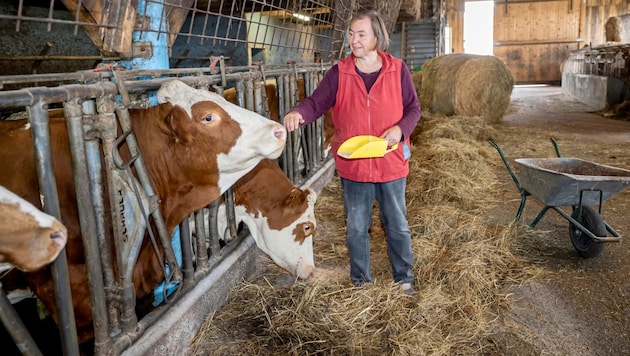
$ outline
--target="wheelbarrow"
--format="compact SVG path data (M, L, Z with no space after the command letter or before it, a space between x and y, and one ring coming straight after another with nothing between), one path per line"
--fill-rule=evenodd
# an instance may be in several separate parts
M501 148L493 141L488 141L498 152L521 195L521 202L515 220L520 222L528 195L533 195L545 205L530 225L533 229L549 209L555 210L563 217L569 221L569 235L574 248L582 258L590 258L598 256L603 250L606 242L616 242L621 240L619 233L603 220L601 213L603 202L626 188L630 185L630 170L623 169L595 163L576 158L562 158L556 142L552 137L551 141L556 151L557 158L521 158L513 160L519 165L520 181L515 174ZM561 206L569 206L573 209L571 214L563 210Z

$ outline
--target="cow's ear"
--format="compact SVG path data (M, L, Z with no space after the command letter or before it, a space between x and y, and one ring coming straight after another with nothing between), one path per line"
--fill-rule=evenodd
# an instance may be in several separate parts
M298 212L298 209L303 205L306 200L305 193L304 191L298 188L294 188L290 193L285 202L284 206L287 213L294 213Z
M176 105L170 111L164 119L164 122L166 126L167 134L173 138L177 142L186 145L193 142L192 125L192 120L184 109Z
M309 204L314 204L316 201L317 197L317 193L313 190L310 188L306 188L306 190L305 190Z

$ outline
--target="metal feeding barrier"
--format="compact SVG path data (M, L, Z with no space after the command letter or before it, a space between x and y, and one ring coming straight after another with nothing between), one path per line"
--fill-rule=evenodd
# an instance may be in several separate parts
M227 67L157 70L121 70L115 67L94 71L36 75L0 76L0 114L3 119L26 118L32 125L40 188L45 211L61 219L48 129L50 110L62 110L67 122L69 139L73 160L73 169L90 289L90 299L95 331L94 354L120 354L162 317L169 307L234 250L248 234L246 226L239 228L234 221L233 207L227 209L233 241L222 246L216 223L220 199L190 216L194 226L186 219L179 226L182 262L180 266L158 209L158 201L145 169L129 119L128 109L151 106L151 95L166 79L177 78L191 86L223 93L228 87L234 90L239 105L265 116L270 116L264 84L272 81L277 91L280 118L297 103L302 89L306 96L313 91L330 65L322 63L300 65ZM164 302L146 314L137 315L131 272L136 261L132 252L145 236L146 231L164 247L164 273L167 281L174 285L172 294L163 289ZM300 185L315 174L329 159L325 154L322 119L289 135L285 150L279 160L286 174L296 185ZM52 266L54 272L64 355L77 354L77 342L68 277L68 269L64 253ZM123 192L124 208L141 217L132 231L121 231L130 227L114 215L112 223L114 234L112 241L105 227L103 211L113 211L104 203L106 190ZM38 350L26 335L18 335L17 342L31 350ZM130 160L124 161L117 154L121 146L127 147L132 155ZM114 242L128 254L115 254L110 241ZM4 320L12 317L3 304L0 310ZM115 266L123 267L123 277L116 277ZM229 205L232 201L229 190L225 199ZM118 135L117 126L124 132Z

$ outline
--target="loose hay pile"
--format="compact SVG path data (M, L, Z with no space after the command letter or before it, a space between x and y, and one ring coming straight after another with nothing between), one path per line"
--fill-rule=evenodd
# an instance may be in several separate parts
M509 107L510 98L514 83L514 78L505 64L498 57L469 54L457 53L435 57L426 62L423 67L421 81L422 85L419 96L423 110L432 113L440 113L448 116L457 115L472 117L482 117L489 122L499 122Z
M352 287L349 278L341 189L337 178L327 186L318 199L316 208L319 224L315 242L316 264L325 277L310 283L297 282L289 286L276 286L267 277L246 283L231 294L229 301L220 312L210 317L191 345L192 355L263 354L304 355L310 354L371 355L474 354L497 351L492 338L492 326L505 304L505 291L510 285L519 284L532 276L534 270L513 253L517 234L523 233L515 226L499 226L484 219L480 212L483 206L498 198L493 195L494 176L491 167L498 159L488 157L490 149L487 140L494 132L480 118L437 117L426 119L423 131L415 137L412 152L411 171L408 181L408 214L416 263L414 267L417 294L406 297L392 282L384 235L376 208L371 232L373 284L365 287Z

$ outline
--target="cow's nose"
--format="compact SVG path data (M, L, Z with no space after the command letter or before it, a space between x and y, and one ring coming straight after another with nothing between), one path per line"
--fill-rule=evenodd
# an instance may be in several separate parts
M286 140L287 132L286 133L286 128L282 125L277 125L274 131L274 136L278 139L284 141Z
M298 277L301 279L305 280L309 280L313 278L315 274L315 270L314 266L310 265L306 265L301 268L298 272Z
M57 224L57 229L52 231L49 236L52 241L59 246L63 248L66 245L67 241L67 231L65 227L63 226L58 226Z

